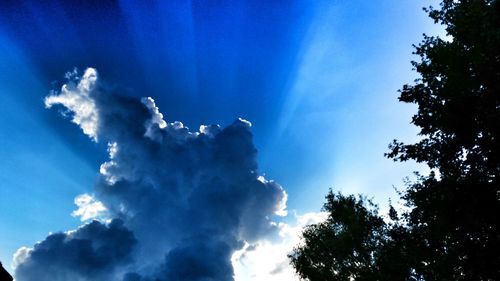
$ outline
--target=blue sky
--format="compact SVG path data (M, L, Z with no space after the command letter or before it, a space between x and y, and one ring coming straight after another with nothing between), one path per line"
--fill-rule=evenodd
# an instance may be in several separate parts
M231 124L238 116L251 121L255 144L259 152L259 171L282 185L288 194L288 209L300 213L318 211L329 188L347 193L364 193L383 206L395 195L393 186L403 186L402 179L420 167L412 163L394 163L383 156L389 142L395 138L407 141L415 140L417 131L408 123L415 108L397 102L398 90L405 83L411 83L416 74L411 71L412 44L420 42L422 33L435 34L442 32L420 9L432 3L426 1L151 1L146 5L133 1L75 1L70 4L56 1L29 2L3 1L0 7L0 259L7 265L16 249L43 239L49 232L68 230L80 226L80 221L69 214L76 208L72 200L79 194L92 191L100 165L107 158L106 143L94 143L73 124L63 120L55 110L45 110L43 98L64 83L64 74L76 68L96 67L102 80L128 96L152 96L168 122L179 120L190 128L197 129L200 124Z

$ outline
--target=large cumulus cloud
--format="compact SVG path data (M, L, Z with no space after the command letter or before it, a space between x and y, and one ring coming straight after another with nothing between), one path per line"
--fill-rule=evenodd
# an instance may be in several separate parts
M85 194L76 199L80 209L72 213L84 219L119 219L138 241L129 264L120 266L120 270L106 280L231 281L234 277L231 256L243 247L277 231L276 224L271 221L273 215L285 215L286 194L280 185L259 175L257 168L256 152L252 139L250 122L239 118L224 129L217 125L200 126L199 131L191 131L180 122L167 123L151 97L137 99L116 94L101 87L96 70L88 68L81 77L74 77L58 92L52 93L45 101L48 107L61 106L71 115L72 121L80 126L85 134L95 141L108 143L109 160L100 166L100 177L91 195ZM16 268L17 281L41 280L35 275L29 275L46 265L35 257L42 243L47 256L60 259L68 245L57 240L66 239L49 236L45 241L37 245ZM76 258L73 265L55 263L52 269L57 276L70 271L80 278L71 280L99 280L99 271L93 275L85 275L85 270L78 271L76 264L81 261ZM106 246L114 249L115 244L111 243ZM116 264L112 258L109 263Z

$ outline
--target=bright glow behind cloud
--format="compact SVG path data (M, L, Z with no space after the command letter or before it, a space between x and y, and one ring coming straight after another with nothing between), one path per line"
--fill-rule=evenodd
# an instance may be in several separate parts
M274 241L264 239L259 241L252 245L246 244L244 248L234 253L231 260L235 271L235 281L279 281L286 280L290 281L294 280L299 281L298 277L296 276L287 256L300 242L300 236L304 227L308 225L317 223L325 220L328 215L323 212L318 213L308 213L300 216L295 215L293 223L279 223L279 239Z

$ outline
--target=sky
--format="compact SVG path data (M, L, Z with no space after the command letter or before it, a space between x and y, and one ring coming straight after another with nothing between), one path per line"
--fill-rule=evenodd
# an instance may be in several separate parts
M320 210L328 188L348 194L361 193L373 198L383 211L390 199L398 200L394 188L403 188L403 178L423 168L414 163L395 163L383 156L393 138L409 142L416 140L418 131L409 123L416 107L397 102L398 89L417 78L411 67L412 45L420 41L423 33L434 35L443 33L421 9L431 1L257 1L106 1L1 1L0 9L0 259L9 271L27 280L44 265L35 253L43 246L53 250L51 257L73 250L64 241L76 242L87 239L96 245L108 241L101 237L115 237L130 247L102 254L114 262L102 265L102 270L134 280L147 280L155 274L177 281L181 273L171 271L177 261L168 258L175 253L189 260L194 252L217 248L222 259L216 280L251 280L283 280L283 256L273 259L282 263L269 268L258 260L273 253L282 253L298 240L294 237L302 225L321 220ZM178 197L170 197L172 189L158 191L162 195L138 192L150 186L175 186ZM221 195L194 192L198 190L214 191L215 181L220 179L220 186L238 186ZM156 219L179 226L169 230L149 224ZM108 192L105 186L125 185L123 194ZM201 174L199 182L186 184L179 179ZM142 264L137 261L150 252L159 252ZM193 206L206 209L211 218L201 215ZM229 210L237 217L229 219L221 215ZM98 272L90 280L107 279ZM76 276L84 274L73 268L67 270ZM170 145L173 140L186 154ZM186 225L194 219L198 227ZM143 168L130 167L130 161ZM123 116L120 123L112 116ZM84 264L75 256L75 264ZM119 209L125 204L128 212Z

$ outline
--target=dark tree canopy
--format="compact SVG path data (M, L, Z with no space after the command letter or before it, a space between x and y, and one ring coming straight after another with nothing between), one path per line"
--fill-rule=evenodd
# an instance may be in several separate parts
M313 280L329 280L333 278L337 280L347 280L351 277L357 278L369 275L374 269L374 255L380 242L384 238L385 222L377 215L376 210L367 208L363 198L356 199L353 195L346 197L340 194L334 194L330 192L326 197L326 202L323 208L329 215L325 222L306 227L303 233L304 245L298 247L290 257L293 265L302 278ZM369 207L374 207L369 200L368 203Z
M400 226L392 223L388 224L379 216L375 205L361 196L355 197L353 195L347 196L330 191L326 197L326 202L322 209L329 214L325 222L307 226L302 233L303 243L295 248L289 257L297 273L302 279L314 281L327 280L403 280L411 274L407 266L401 266L407 264L405 252L406 248L395 238L400 237L402 230ZM395 211L391 207L391 216L395 216ZM394 262L391 258L397 258Z
M296 248L291 255L292 263L300 276L307 280L410 280L500 280L500 181L500 1L476 0L463 1L443 0L440 9L425 9L434 21L444 25L448 35L445 39L423 35L425 39L416 47L415 54L421 58L418 62L412 62L420 77L413 85L404 85L401 91L400 101L417 104L418 110L411 122L420 128L421 141L409 145L394 140L387 156L397 161L413 160L427 164L433 171L408 184L401 196L410 210L398 215L392 207L389 214L392 223L384 223L376 213L367 210L362 201L357 204L343 206L351 209L339 217L339 205L331 209L327 207L333 195L329 193L325 210L331 214L327 222L307 228L304 233L304 244ZM368 243L354 244L344 243L337 240L339 235L365 238ZM346 220L348 212L355 212L364 209L367 213L357 221ZM354 231L353 223L371 227L372 232L359 233ZM370 259L361 259L351 262L354 252L367 253ZM329 275L314 275L312 270L328 266ZM316 259L312 259L311 251L317 251L318 246L324 253ZM355 198L336 195L339 202ZM338 250L347 252L352 256L338 256ZM335 229L338 224L344 225L338 233ZM362 268L369 273L358 274ZM328 233L335 233L333 241ZM357 264L350 267L344 264ZM372 222L379 221L380 225Z
M500 190L500 7L499 1L455 1L445 0L440 10L429 9L429 15L438 23L445 24L450 40L426 36L415 52L422 60L412 63L421 76L413 86L405 85L401 92L400 101L418 104L418 111L412 120L424 138L418 143L408 145L395 141L388 156L401 161L411 159L428 164L435 172L410 185L403 197L412 209L407 216L409 234L419 243L414 247L419 263L414 265L417 271L427 280L500 280L499 230Z

